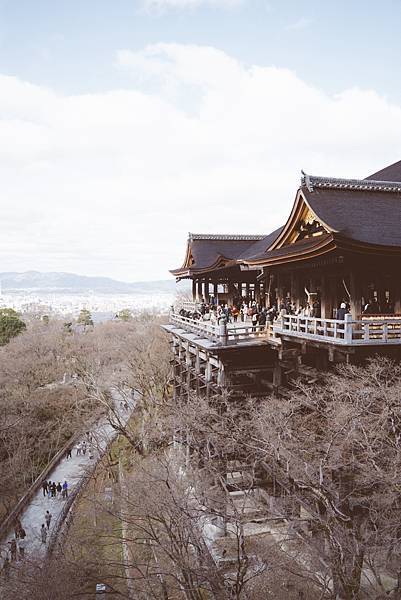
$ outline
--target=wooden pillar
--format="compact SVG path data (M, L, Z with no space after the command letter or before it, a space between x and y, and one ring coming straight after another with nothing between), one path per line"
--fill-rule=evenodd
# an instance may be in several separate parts
M276 363L273 370L273 389L276 393L282 384L282 368L279 362L276 362Z
M210 283L209 278L206 277L205 279L204 286L204 294L205 300L208 304L210 300L209 283Z
M401 314L401 285L397 275L394 272L393 277L393 291L394 297L389 299L393 302L394 306L394 310L396 314Z
M326 319L331 318L331 314L329 314L330 309L328 305L327 292L327 285L326 278L323 274L321 277L321 284L320 289L321 295L320 299L321 309L321 318L322 318Z
M303 298L300 289L300 272L291 272L290 279L290 285L291 303L292 301L297 309L303 302Z
M355 268L351 268L349 272L350 287L349 291L350 295L350 311L353 319L357 319L359 317L361 310L361 301L360 284L359 277L357 273Z
M209 398L211 385L210 385L212 378L212 365L211 365L209 353L207 353L206 358L205 378L206 384L206 392L207 398Z
M264 279L262 282L261 280L259 284L260 296L260 303L262 307L266 307L265 285Z
M187 376L186 380L187 388L187 396L189 400L191 388L191 371L192 363L190 349L189 342L187 342L185 346L186 356L186 360Z
M217 385L223 388L225 385L225 376L224 365L220 360L219 363L217 380Z
M272 273L268 271L265 274L266 279L265 280L265 291L266 307L271 308L273 304L274 284L274 277Z
M213 284L214 303L215 305L217 304L218 294L218 284L216 283Z
M250 294L250 284L248 283L246 283L246 294L247 300L249 300Z
M203 295L202 283L202 279L198 279L198 289L197 298L198 302L201 302Z
M173 348L174 362L173 369L174 373L173 386L173 399L175 402L178 398L179 394L178 395L177 374L178 376L177 369L177 364L179 348L178 342L176 337L174 335L173 338Z
M279 311L281 305L284 304L284 290L283 286L282 277L278 272L277 277L277 284L276 293L278 309Z
M192 279L192 298L194 303L196 300L196 295L197 297L196 290L196 279Z
M257 281L255 283L255 299L258 305L259 304L260 306L261 292L260 287L260 283L261 282Z

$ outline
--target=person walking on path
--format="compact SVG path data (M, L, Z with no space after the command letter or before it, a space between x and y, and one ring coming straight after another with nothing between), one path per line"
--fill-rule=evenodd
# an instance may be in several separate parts
M21 522L18 516L15 518L14 529L15 537L17 540L20 536L20 534L22 527Z
M72 449L70 446L67 450L66 457L67 461L70 458L72 458Z
M50 528L50 525L52 517L52 514L47 509L45 516L46 526L47 524L47 530L51 529Z
M18 546L19 556L22 560L25 556L26 539L25 541L25 539L20 539L18 543Z
M60 482L59 481L56 488L57 492L57 497L60 498L62 493L62 487Z
M16 561L17 557L17 543L15 538L13 538L10 542L9 540L11 559L11 561Z
M42 483L43 496L46 497L48 493L48 483L45 479Z
M77 457L79 455L81 455L81 443L78 443L76 446L76 453Z
M62 497L63 499L67 499L68 495L68 484L66 480L65 480L62 487Z
M46 524L42 524L41 529L41 540L42 544L45 544L47 539L47 531L45 525Z
M55 482L53 482L52 485L51 490L52 494L52 498L53 496L55 499L56 495L57 487Z
M85 455L86 455L87 447L86 443L84 440L82 443L82 454Z
M3 569L4 579L7 580L9 579L10 571L10 561L8 556L6 556L3 565Z

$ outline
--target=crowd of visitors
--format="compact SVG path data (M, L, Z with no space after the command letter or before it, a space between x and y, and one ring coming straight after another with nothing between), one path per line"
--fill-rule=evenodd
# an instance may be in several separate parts
M188 311L183 308L178 312L182 316L197 320L209 321L213 325L218 325L224 322L228 324L241 322L251 324L254 330L261 329L269 322L273 322L278 313L276 307L267 309L259 304L255 301L249 301L243 300L232 304L224 303L215 305L201 302L195 311Z
M307 303L298 307L292 302L289 299L279 305L275 304L267 308L262 306L255 300L250 300L242 298L233 302L233 304L223 303L217 304L207 303L203 301L197 305L196 309L191 311L183 308L179 311L179 315L196 320L210 321L211 325L218 325L223 321L228 324L234 324L239 322L251 324L253 331L259 331L263 330L274 322L278 317L286 314L315 317L320 318L320 302L317 300L311 304Z
M179 315L196 320L210 321L211 325L218 325L224 320L226 324L245 323L251 323L253 331L261 331L271 324L278 318L284 315L291 315L317 318L321 318L321 308L320 301L317 296L315 300L297 305L288 298L280 304L276 303L266 309L254 300L243 299L235 300L232 304L224 303L208 303L203 300L196 304L196 310L189 310L181 308ZM393 314L394 306L388 298L381 306L376 299L369 299L360 312L365 315L382 314ZM350 304L343 300L334 311L333 318L344 321L346 314L350 312Z

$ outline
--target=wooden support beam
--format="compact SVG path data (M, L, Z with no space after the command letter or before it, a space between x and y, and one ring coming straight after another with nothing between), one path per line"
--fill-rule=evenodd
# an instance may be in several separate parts
M201 302L203 295L203 291L202 286L203 288L203 283L201 279L200 280L199 278L198 283L197 299L200 303Z
M204 284L204 297L206 302L209 303L210 299L210 293L209 286L210 280L206 276Z

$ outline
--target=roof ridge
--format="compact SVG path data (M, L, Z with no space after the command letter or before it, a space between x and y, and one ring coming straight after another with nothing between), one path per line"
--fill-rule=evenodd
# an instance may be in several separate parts
M266 237L266 234L257 234L253 235L241 234L198 234L189 232L188 237L189 241L196 240L205 240L240 241L256 241L261 240Z
M356 179L350 179L330 177L314 176L303 173L301 180L301 185L307 187L310 192L313 192L315 187L319 188L360 190L388 192L401 191L401 182L382 181L378 180Z

